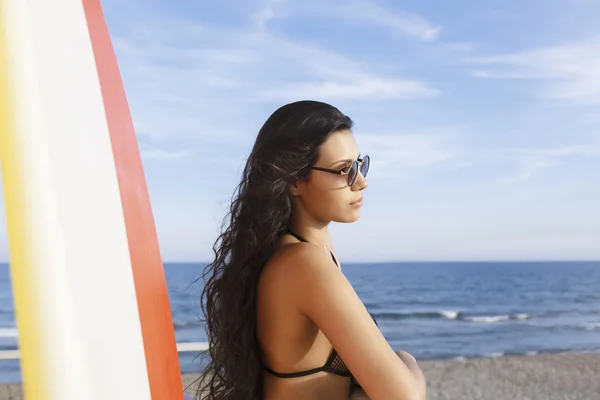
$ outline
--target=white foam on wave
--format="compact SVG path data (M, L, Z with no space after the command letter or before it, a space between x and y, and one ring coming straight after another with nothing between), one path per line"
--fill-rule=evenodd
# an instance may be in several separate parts
M446 318L451 319L457 319L458 316L460 312L459 311L449 310L441 310L443 311L439 311L439 314Z
M516 314L512 317L517 320L525 320L530 318L531 316L530 314L524 313L519 313L521 314Z
M17 338L18 336L18 330L15 328L0 328L0 338Z
M583 328L587 330L591 330L600 329L600 322L596 323L590 323L582 325Z
M463 317L463 320L470 322L488 323L492 323L507 320L511 317L508 315L500 315L498 316L467 316Z

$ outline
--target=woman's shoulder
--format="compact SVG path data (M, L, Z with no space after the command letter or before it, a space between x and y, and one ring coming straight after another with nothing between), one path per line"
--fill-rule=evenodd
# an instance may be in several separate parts
M331 255L322 249L310 243L295 243L285 245L278 249L269 260L266 264L263 271L263 275L272 279L282 279L282 278L298 280L315 276L315 274L330 273L337 270L332 262Z
M259 282L258 291L270 298L274 297L279 298L285 297L288 301L297 302L303 302L306 295L306 288L314 285L314 281L329 282L334 285L336 280L345 279L341 272L332 262L331 256L318 247L309 243L294 243L280 247L264 266Z

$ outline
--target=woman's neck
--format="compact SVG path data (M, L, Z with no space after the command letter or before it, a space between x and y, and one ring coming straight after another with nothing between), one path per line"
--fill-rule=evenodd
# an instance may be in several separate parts
M318 222L311 218L294 218L290 224L289 229L310 243L321 246L330 246L331 240L328 227L329 227L329 223Z

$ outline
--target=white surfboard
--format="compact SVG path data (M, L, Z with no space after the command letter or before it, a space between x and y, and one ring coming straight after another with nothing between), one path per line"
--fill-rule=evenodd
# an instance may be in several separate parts
M136 138L117 64L99 0L0 0L0 152L9 238L9 250L25 397L29 400L145 400L184 399L169 301L152 212Z

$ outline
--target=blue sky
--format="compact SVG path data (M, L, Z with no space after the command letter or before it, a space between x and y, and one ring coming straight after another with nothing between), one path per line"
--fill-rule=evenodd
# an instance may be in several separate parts
M259 128L272 111L286 102L309 98L330 102L355 119L355 134L362 152L371 155L370 187L366 191L362 219L353 225L332 225L336 249L342 261L548 259L600 259L600 3L596 0L469 1L315 0L221 0L217 2L149 0L106 0L102 1L117 54L141 148L164 259L168 261L207 260L232 193ZM6 237L4 216L0 219L0 260L6 260Z

